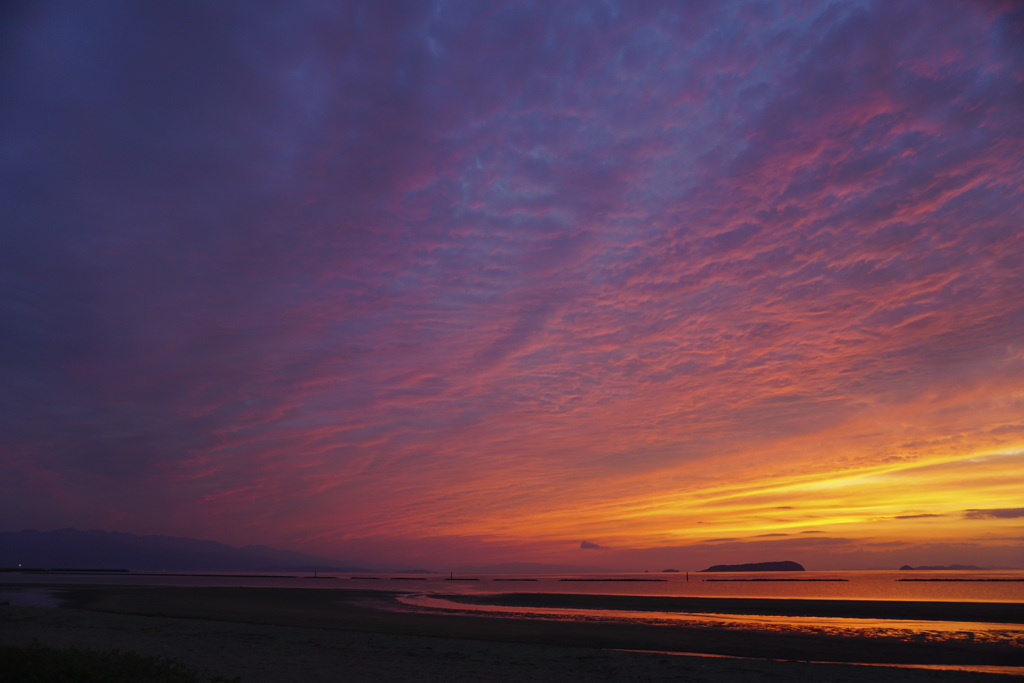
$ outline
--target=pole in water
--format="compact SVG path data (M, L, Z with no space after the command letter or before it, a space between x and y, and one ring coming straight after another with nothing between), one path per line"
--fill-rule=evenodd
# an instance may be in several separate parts
M688 572L687 570L686 575L686 579L687 583L689 581Z

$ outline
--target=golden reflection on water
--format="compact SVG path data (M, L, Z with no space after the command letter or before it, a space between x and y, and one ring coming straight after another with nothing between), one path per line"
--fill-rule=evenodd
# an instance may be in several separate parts
M427 594L414 594L398 597L399 602L414 610L444 611L449 613L480 614L510 618L606 622L624 622L649 625L678 626L711 626L716 628L773 631L782 633L875 638L921 643L929 642L950 643L959 641L973 643L995 643L1024 648L1024 625L994 623L827 617L803 617L764 615L717 614L557 608L486 605L458 603Z
M1024 675L1024 666L974 665L941 664L876 663L870 662L841 662L845 665L910 669L918 669L944 671L965 671L978 673L1001 674L1019 676ZM664 655L671 656L701 657L719 659L726 659L749 660L754 658L730 655L714 654L694 652L680 652L672 651L614 648L614 651ZM833 664L837 662L809 660L803 663L822 664Z

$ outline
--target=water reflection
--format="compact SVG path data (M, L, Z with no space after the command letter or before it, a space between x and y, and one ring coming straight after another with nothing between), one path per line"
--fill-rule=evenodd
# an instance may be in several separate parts
M942 642L999 643L1024 649L1024 625L991 623L832 617L807 617L695 613L510 606L459 603L432 594L414 594L398 597L399 603L411 610L425 610L464 614L481 614L511 618L607 622L623 622L652 625L698 626L834 636L895 639L906 642Z
M843 662L844 665L909 669L919 669L941 671L963 671L976 673L997 674L1019 676L1024 675L1024 666L972 665L944 664L903 664L860 662ZM681 652L654 650L626 649L614 649L616 651L675 656L698 657L721 659L754 660L758 658L743 657L731 655L712 654L695 652ZM836 662L830 662L814 660L807 660L806 663L815 664L831 664Z

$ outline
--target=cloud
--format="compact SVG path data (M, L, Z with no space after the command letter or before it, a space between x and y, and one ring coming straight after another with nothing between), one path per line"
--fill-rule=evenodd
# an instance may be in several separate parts
M1024 517L1024 508L1003 508L999 509L973 509L964 511L964 518L969 519L1011 519Z
M775 531L759 514L807 509L782 495L739 512L757 525L736 528L711 508L682 524L674 500L702 500L739 478L765 491L794 473L809 477L864 471L900 458L955 457L1022 441L1020 339L1024 337L1024 252L1019 17L986 3L809 3L798 12L756 10L746 3L675 4L439 3L421 5L303 0L277 5L191 3L180 12L115 0L98 12L72 0L24 4L2 28L0 132L0 378L0 519L27 526L76 523L150 533L214 536L226 542L319 543L318 551L361 538L402 540L447 531L466 539L495 533L556 539L586 532L622 548L629 533L659 544L693 528L724 537ZM932 509L900 501L878 510Z
M901 515L893 517L893 519L908 519L931 518L941 517L945 516L941 514L921 513L923 514Z
M600 550L607 549L607 547L584 540L580 544L580 548L586 550Z

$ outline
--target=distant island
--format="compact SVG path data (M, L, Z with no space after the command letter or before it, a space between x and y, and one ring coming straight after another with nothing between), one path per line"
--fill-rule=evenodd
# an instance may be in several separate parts
M666 569L662 570L662 573L680 573L680 570L671 568Z
M715 565L706 569L700 570L701 573L716 572L754 572L777 571L805 571L804 567L796 562L788 561L782 561L780 562L770 562L752 563L733 565Z
M921 566L915 567L907 565L900 566L901 571L911 570L916 571L973 571L984 570L983 567L972 565L968 565L952 564L954 565L942 566Z

